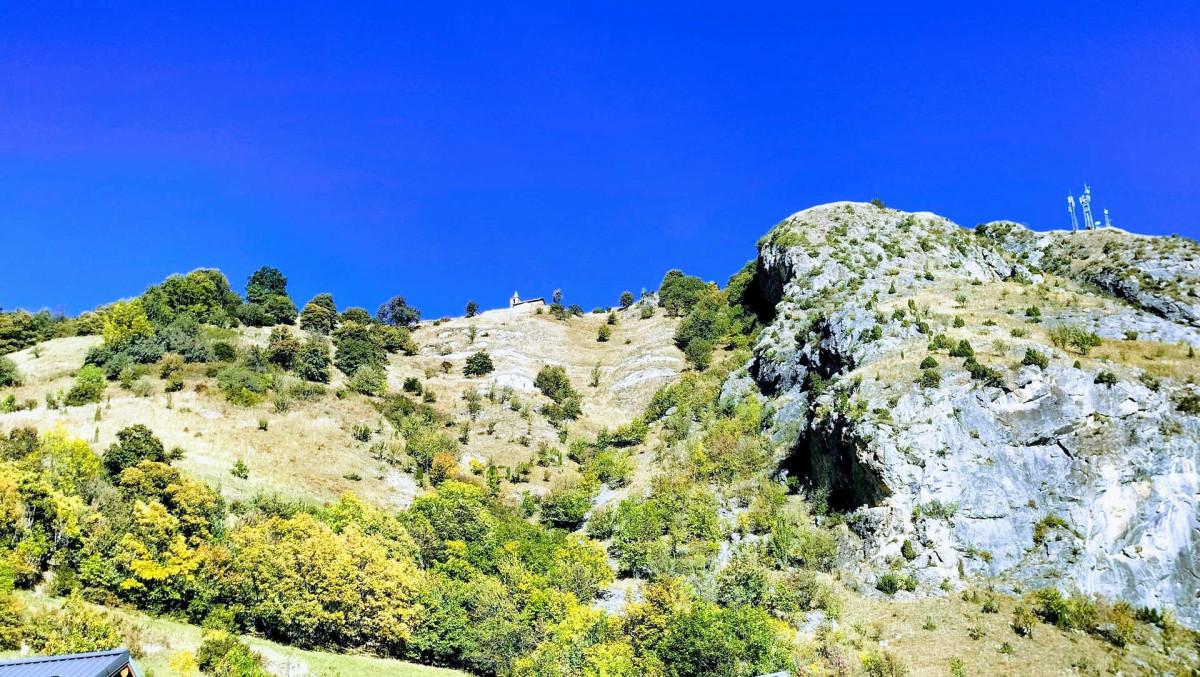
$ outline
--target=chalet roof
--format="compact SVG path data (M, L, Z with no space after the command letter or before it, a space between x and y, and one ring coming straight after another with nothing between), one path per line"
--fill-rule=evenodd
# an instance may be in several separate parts
M114 650L52 656L44 656L12 660L0 661L0 677L140 677L141 673L136 668L127 649ZM122 668L128 668L128 672L122 672Z

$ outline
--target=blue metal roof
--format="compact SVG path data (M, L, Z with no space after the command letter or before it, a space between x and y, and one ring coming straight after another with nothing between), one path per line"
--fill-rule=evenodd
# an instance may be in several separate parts
M122 668L129 664L132 676L141 676L126 649L53 656L46 656L4 661L0 661L0 677L113 677Z

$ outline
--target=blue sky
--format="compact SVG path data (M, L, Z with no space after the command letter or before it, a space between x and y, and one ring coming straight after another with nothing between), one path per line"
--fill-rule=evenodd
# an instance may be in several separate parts
M342 305L374 306L399 292L430 316L457 314L472 297L484 307L501 306L514 289L529 297L564 288L568 304L611 305L623 289L652 288L672 266L722 282L754 254L754 241L784 216L814 204L879 197L896 208L937 212L966 225L1005 217L1042 229L1066 226L1065 193L1090 182L1096 206L1111 208L1115 224L1140 232L1197 235L1200 209L1200 15L1190 3L960 3L901 8L870 4L543 3L347 3L325 5L211 3L180 10L167 3L3 3L0 18L0 307L84 309L139 292L172 272L219 266L240 290L249 272L265 263L283 269L298 303L327 290Z

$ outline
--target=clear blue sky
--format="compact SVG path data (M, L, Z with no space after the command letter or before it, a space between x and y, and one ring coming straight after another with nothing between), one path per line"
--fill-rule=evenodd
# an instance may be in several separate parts
M1140 232L1197 235L1200 222L1200 13L1193 3L1031 2L896 9L870 3L768 6L751 3L345 3L332 4L166 3L2 3L0 24L0 306L80 310L139 292L172 272L207 266L222 268L240 291L249 272L264 263L283 269L298 302L327 290L344 306L374 306L395 292L430 315L457 314L471 297L486 307L500 306L515 289L532 296L563 287L568 304L611 305L623 289L653 288L671 266L722 282L754 254L754 241L784 216L817 203L878 198L897 208L938 212L966 225L1005 217L1042 229L1066 226L1065 193L1088 181L1116 224Z

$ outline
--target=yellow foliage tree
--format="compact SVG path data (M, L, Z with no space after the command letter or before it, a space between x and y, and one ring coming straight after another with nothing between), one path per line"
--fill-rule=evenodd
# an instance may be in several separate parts
M106 315L102 335L105 343L118 350L124 347L137 338L153 336L154 330L148 319L140 299L135 299L128 301L118 301L111 306Z

